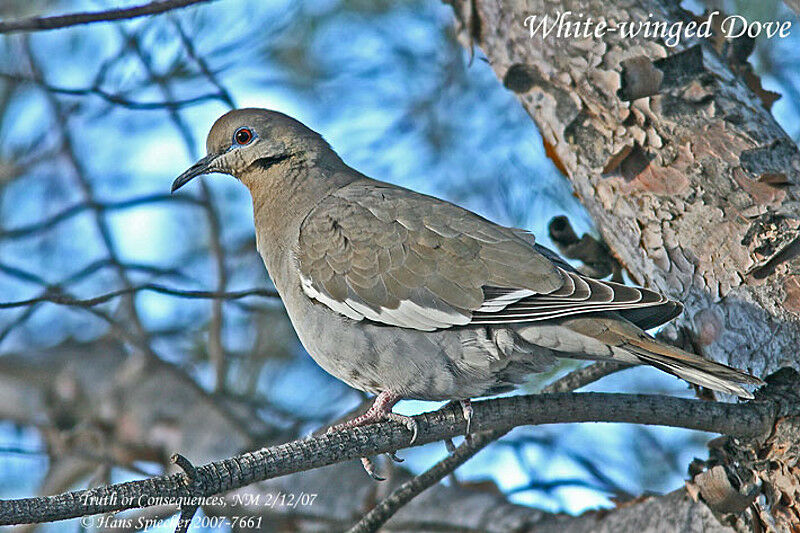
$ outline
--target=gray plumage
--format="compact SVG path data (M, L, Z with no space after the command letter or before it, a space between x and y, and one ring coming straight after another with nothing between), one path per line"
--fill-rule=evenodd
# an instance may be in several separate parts
M207 143L208 155L175 181L173 191L201 173L222 172L238 177L252 193L258 248L304 347L327 372L358 389L396 399L463 400L508 390L522 382L527 374L544 370L558 357L613 360L653 366L702 386L751 398L751 394L740 384L760 384L758 378L659 342L642 330L675 318L682 306L653 291L583 277L552 252L535 243L533 235L522 230L500 226L448 202L368 178L346 165L319 135L288 116L269 110L243 109L224 114L212 127Z

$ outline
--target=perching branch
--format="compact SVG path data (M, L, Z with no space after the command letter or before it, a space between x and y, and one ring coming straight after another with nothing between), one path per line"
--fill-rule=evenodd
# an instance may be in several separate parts
M148 506L148 499L186 504L186 498L216 495L260 481L362 457L384 453L408 447L409 434L405 427L396 423L384 422L266 448L197 467L195 484L190 491L185 474L175 474L52 496L0 501L0 525L45 522ZM771 430L777 410L773 403L756 401L740 404L718 403L661 396L596 393L556 393L501 398L475 402L472 426L476 432L503 430L523 425L582 422L623 422L681 427L747 438L765 435ZM414 417L420 428L416 446L457 436L464 433L465 427L461 409L447 406L439 410Z
M165 0L155 1L144 5L128 8L114 9L97 12L86 12L46 17L32 17L8 21L0 21L0 33L10 33L49 30L96 22L106 22L129 19L158 14L196 4L209 2L213 0Z

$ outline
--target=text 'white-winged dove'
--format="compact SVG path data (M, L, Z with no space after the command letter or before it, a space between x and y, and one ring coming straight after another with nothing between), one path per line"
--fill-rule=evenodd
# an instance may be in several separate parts
M303 345L322 368L351 386L378 396L369 412L344 424L354 426L390 419L400 421L416 434L413 420L390 411L399 399L460 400L468 414L468 399L508 391L522 382L527 374L544 370L559 356L650 365L696 384L748 398L753 395L739 384L762 384L758 378L660 342L643 331L675 318L683 306L653 291L584 277L551 251L535 243L533 235L523 230L500 226L456 205L367 177L346 165L320 135L285 114L263 109L239 109L218 118L207 138L207 155L174 181L173 192L198 175L217 172L233 175L249 188L253 201L257 246Z

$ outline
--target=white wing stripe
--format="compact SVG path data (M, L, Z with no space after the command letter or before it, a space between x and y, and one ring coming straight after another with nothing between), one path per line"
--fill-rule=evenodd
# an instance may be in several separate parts
M312 280L301 275L301 286L306 295L313 299L317 300L328 306L335 311L340 313L351 319L358 321L363 319L364 315L359 313L345 303L336 301L328 296L320 293L314 288Z
M354 320L359 321L365 318L370 320L400 327L413 328L425 331L431 331L456 325L465 325L470 322L471 317L458 312L452 309L449 310L424 306L410 300L401 300L398 308L392 309L382 307L376 310L364 302L356 295L350 291L347 299L343 302L338 301L323 292L318 291L314 286L313 281L301 274L300 278L303 291L308 297L316 300L343 315Z
M484 302L478 310L482 312L497 312L503 309L509 305L529 296L536 294L535 292L525 289L519 289L485 300Z

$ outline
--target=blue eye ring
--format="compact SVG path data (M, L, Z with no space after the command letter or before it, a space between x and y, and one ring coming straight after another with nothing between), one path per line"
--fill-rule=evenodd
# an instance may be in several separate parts
M250 143L255 137L254 133L249 127L243 127L236 130L233 136L233 140L235 144L242 145L246 145Z

